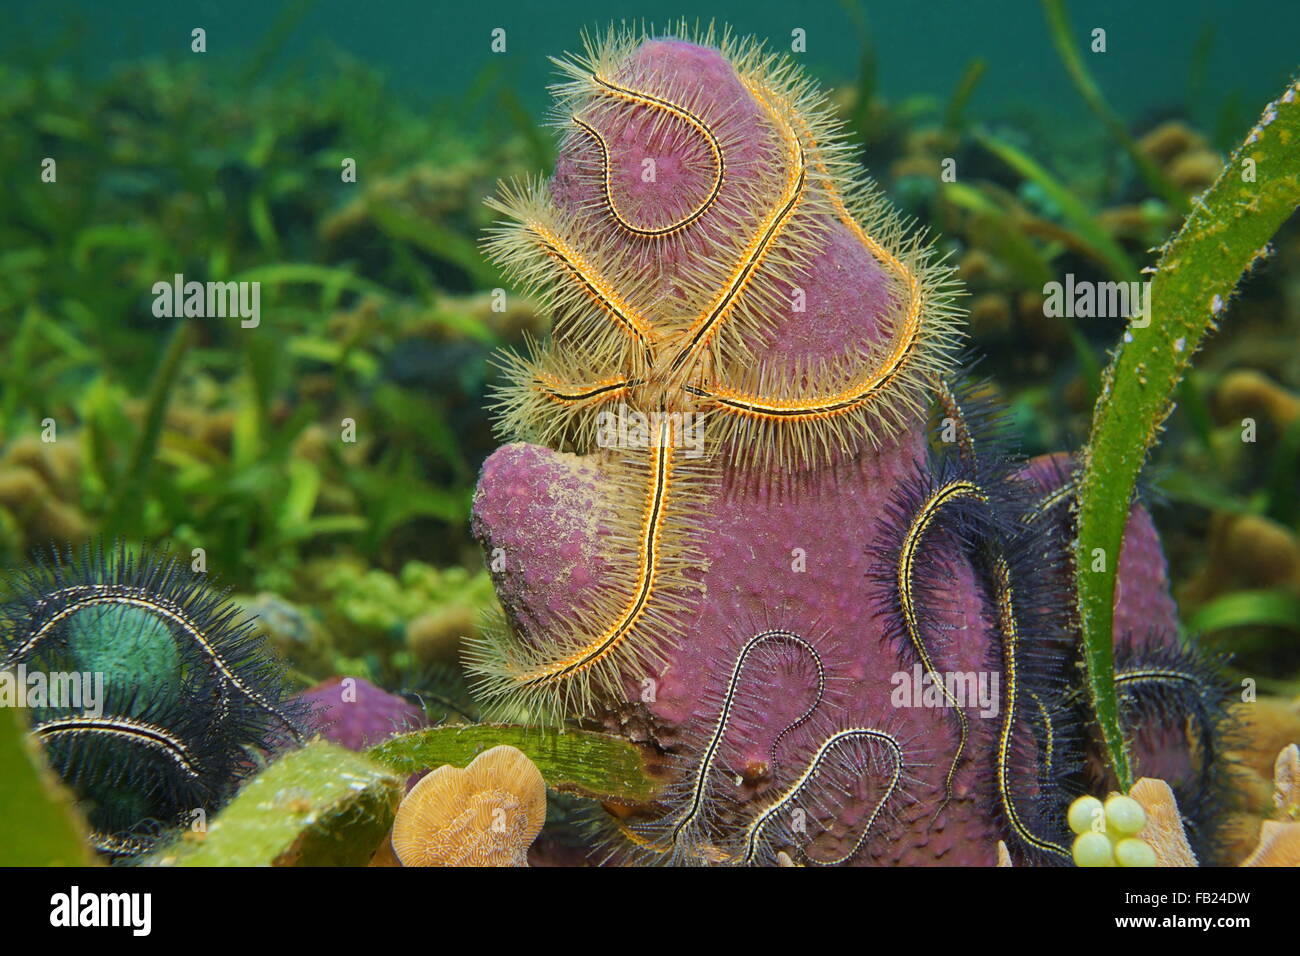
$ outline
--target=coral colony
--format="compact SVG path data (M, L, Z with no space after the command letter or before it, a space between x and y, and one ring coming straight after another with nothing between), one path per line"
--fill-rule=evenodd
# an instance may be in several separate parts
M562 62L554 112L563 140L552 179L508 185L491 204L505 217L485 243L490 257L553 311L551 336L508 358L497 410L507 443L486 461L474 501L473 527L489 556L505 618L470 651L481 694L502 714L531 721L597 723L670 754L674 779L663 800L619 817L615 859L679 862L993 864L1001 840L1016 865L1071 861L1067 809L1075 797L1115 786L1087 767L1104 767L1080 684L1078 632L1072 609L1073 464L1067 455L1025 462L1012 455L980 388L959 374L962 322L954 277L858 169L818 90L787 60L712 30L663 40L614 32L589 42L584 56ZM1135 503L1121 556L1115 627L1119 690L1136 771L1173 782L1199 854L1213 852L1221 704L1213 663L1180 649L1161 547L1145 510ZM699 454L681 437L700 422Z

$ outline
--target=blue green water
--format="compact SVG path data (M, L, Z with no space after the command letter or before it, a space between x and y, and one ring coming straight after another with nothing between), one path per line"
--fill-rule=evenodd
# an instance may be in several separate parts
M890 98L918 95L947 98L970 59L983 56L990 64L975 101L983 115L1012 114L1021 109L1075 109L1081 105L1051 44L1040 5L1034 0L931 0L791 3L780 0L748 0L670 5L619 0L464 2L393 0L366 3L332 0L301 4L246 0L105 3L60 0L20 4L6 0L0 49L7 59L45 51L72 68L94 73L146 57L189 57L190 30L202 26L208 35L207 61L215 69L241 70L281 18L291 24L274 64L322 67L338 49L383 69L396 93L453 109L483 78L505 73L528 111L540 119L546 104L544 85L553 76L548 57L577 47L580 30L623 20L662 22L673 15L730 24L736 31L764 38L776 49L789 49L794 29L806 30L807 51L798 56L825 83L845 83L856 79L864 35L875 49L879 88ZM1292 0L1150 0L1136 3L1119 0L1075 1L1069 11L1079 43L1088 44L1093 28L1106 29L1107 52L1086 54L1087 64L1113 105L1128 118L1182 111L1212 127L1220 111L1238 102L1253 107L1274 95L1300 62L1300 4ZM493 54L489 44L495 27L506 30L506 52Z

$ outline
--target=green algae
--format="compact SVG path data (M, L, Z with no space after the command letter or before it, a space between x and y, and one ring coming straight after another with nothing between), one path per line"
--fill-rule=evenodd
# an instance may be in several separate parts
M1079 488L1076 554L1078 602L1083 631L1089 692L1114 771L1125 790L1132 782L1114 688L1112 623L1116 571L1131 500L1139 474L1173 407L1172 396L1206 336L1215 329L1242 277L1264 255L1270 238L1300 204L1300 86L1293 83L1280 99L1266 107L1260 121L1229 160L1214 185L1193 203L1192 211L1179 233L1164 247L1152 280L1150 321L1130 324L1105 375L1103 392L1097 404Z
M204 829L188 831L181 839L145 860L148 865L180 866L365 866L390 829L403 789L401 778L361 755L321 740L281 757L257 776Z
M0 809L0 865L8 867L37 866L86 866L94 862L87 843L87 829L71 795L47 765L40 747L26 730L30 724L24 711L14 708L0 708Z
M1199 608L1188 622L1189 631L1204 633L1245 626L1259 626L1274 627L1300 633L1300 597L1277 591L1236 591L1216 598Z
M550 789L598 800L637 804L654 799L661 783L650 771L642 751L624 738L589 731L573 730L552 731L504 724L480 724L439 727L396 736L369 751L369 757L402 773L414 773L444 765L464 766L481 752L504 743L523 751L537 766Z

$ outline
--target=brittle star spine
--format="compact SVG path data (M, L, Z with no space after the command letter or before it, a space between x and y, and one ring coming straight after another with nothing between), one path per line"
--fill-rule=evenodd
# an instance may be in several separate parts
M801 774L782 795L777 798L752 820L746 830L741 864L749 865L758 854L758 846L764 832L776 816L794 802L820 770L834 749L847 740L866 739L885 744L894 759L889 784L871 812L853 846L848 852L833 860L825 861L816 860L804 854L805 858L816 865L834 866L846 862L858 853L867 840L876 821L899 785L904 765L902 749L895 737L885 732L872 728L855 727L839 731L824 740Z
M685 107L648 93L621 86L592 73L590 78L602 92L643 105L664 110L691 125L704 139L712 156L714 171L710 187L704 199L694 209L678 220L660 228L637 227L619 210L613 196L609 147L602 134L592 125L577 115L572 116L572 121L592 137L601 153L604 201L611 216L621 228L635 235L650 238L663 238L685 229L705 213L717 199L725 181L725 156L716 135L703 120Z
M77 716L50 720L35 725L32 731L40 738L51 738L89 734L122 738L162 753L190 777L197 779L200 775L200 768L184 742L164 728L142 721L118 717L113 718Z
M629 635L643 614L652 596L658 572L659 550L673 467L673 449L666 426L662 424L658 446L651 457L650 479L640 538L637 576L632 598L617 622L575 652L517 678L522 688L549 685L570 678L607 658Z
M793 632L785 629L776 628L763 631L752 637L744 644L733 665L713 732L696 767L690 794L686 802L685 811L674 826L671 835L672 843L676 844L681 834L703 811L707 786L713 770L713 766L732 717L734 703L740 687L742 675L751 653L762 644L779 641L791 644L803 651L815 665L817 676L817 688L811 703L800 716L790 723L774 738L770 751L774 764L779 745L785 737L807 721L814 713L824 697L826 682L825 666L815 647Z
M143 588L117 584L85 584L49 592L36 604L37 608L72 596L72 601L45 620L27 639L13 649L6 658L3 666L7 667L29 654L61 623L79 612L91 607L109 605L137 607L171 622L198 647L226 684L234 688L287 728L297 737L299 732L291 720L277 708L243 682L199 628L185 613L183 608L159 598Z
M1011 792L1010 775L1010 754L1016 716L1016 706L1019 689L1019 672L1017 652L1019 633L1014 604L1014 595L1009 568L1004 558L997 556L993 559L994 584L998 606L999 626L1004 648L1003 662L1005 697L998 743L996 774L998 796L1005 816L1016 834L1029 845L1067 860L1071 859L1071 854L1066 848L1032 832L1021 816Z
M959 744L945 779L945 798L934 816L941 812L951 799L953 791L953 780L967 741L969 732L968 718L934 665L922 635L915 600L915 565L925 534L948 503L966 498L987 502L987 498L975 483L964 479L957 479L946 484L934 492L923 504L908 529L901 549L897 573L897 588L907 635L930 680L936 684L954 709L960 724Z

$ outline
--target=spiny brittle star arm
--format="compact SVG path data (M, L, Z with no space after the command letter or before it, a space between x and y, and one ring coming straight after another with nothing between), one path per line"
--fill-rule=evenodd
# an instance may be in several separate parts
M661 426L658 447L652 449L649 480L638 540L637 568L634 586L627 604L616 620L573 652L516 676L516 684L525 688L553 685L578 676L610 657L623 645L645 612L652 598L659 573L660 547L672 475L674 450L665 426Z
M819 148L804 120L792 109L791 114L800 128L800 141L805 140L814 165L824 178L829 199L840 221L872 256L896 277L904 291L905 304L887 351L876 366L865 370L856 380L835 392L796 399L783 399L737 389L720 382L708 387L687 386L688 391L713 403L726 412L781 421L817 420L850 413L884 393L906 368L918 345L925 302L922 284L917 272L867 232L847 209L821 157Z
M773 765L780 745L784 738L808 721L820 705L825 693L826 679L825 667L821 657L812 645L794 632L781 628L773 628L754 635L743 646L733 665L712 734L694 770L689 795L671 832L671 840L675 847L683 833L704 811L707 787L714 770L714 766L733 715L737 696L740 692L743 673L751 656L757 648L766 643L783 642L797 648L813 662L816 670L816 689L811 701L801 714L780 731L773 740L770 751Z
M738 862L745 865L751 864L756 857L762 836L778 815L790 807L810 784L836 749L846 741L863 739L883 744L888 748L893 759L890 780L881 797L864 823L852 847L839 857L832 860L816 860L804 854L804 858L817 865L833 866L846 862L858 853L869 837L876 821L899 785L903 770L903 753L898 741L891 734L872 728L855 727L841 730L825 739L797 779L754 818L746 828L742 852Z
M711 156L713 168L710 184L702 201L678 219L658 228L639 226L633 223L619 208L614 198L612 184L611 153L608 143L598 129L582 117L573 114L571 121L591 137L601 155L603 194L607 210L621 228L634 235L650 238L660 238L672 235L685 229L704 215L717 199L725 181L725 157L717 136L701 118L685 107L649 93L620 85L593 72L590 80L601 93L639 105L664 111L689 125L702 137Z
M655 336L649 323L583 255L560 235L537 220L529 219L524 222L524 226L543 251L554 260L587 297L626 334L637 342L649 357Z
M1003 662L1005 697L997 751L997 791L1004 815L1014 831L1023 841L1039 850L1067 859L1071 858L1070 852L1064 847L1034 833L1021 814L1012 793L1010 764L1020 679L1018 654L1019 632L1014 603L1014 594L1009 567L1001 554L992 559L994 585L998 607L999 627L1004 647ZM1050 736L1050 721L1044 708L1043 714L1048 723Z
M787 154L787 176L781 195L763 218L732 270L730 275L707 309L697 316L683 334L684 342L671 359L670 372L677 372L697 357L738 303L748 285L752 282L773 244L793 214L804 194L807 184L807 162L804 146L784 117L773 106L757 85L746 82L747 87L765 112L785 145Z
M639 379L619 378L608 379L592 383L566 383L548 375L538 375L534 380L534 387L552 400L560 404L569 405L591 402L605 402L627 395L629 391L642 383Z
M928 497L917 513L907 531L900 552L896 578L897 592L907 636L929 679L938 687L957 715L960 728L959 742L945 779L945 799L936 812L936 818L951 799L953 792L953 780L969 735L968 718L941 674L937 671L922 633L916 598L916 564L926 533L948 504L961 499L988 500L984 494L974 482L959 478L945 484Z
M160 753L173 762L190 777L199 778L201 769L184 741L163 727L135 719L120 717L93 717L83 716L59 718L38 723L32 729L39 738L53 738L65 736L95 735L102 737L114 737L131 741Z
M23 643L13 648L1 666L6 667L29 654L64 622L85 609L100 606L121 606L138 608L161 618L175 626L202 653L221 682L223 715L228 707L225 688L232 687L285 727L296 739L301 740L301 733L291 719L273 704L242 680L200 628L180 606L161 599L144 588L111 583L79 585L50 592L36 606L41 607L56 601L68 600L67 604L42 622Z

